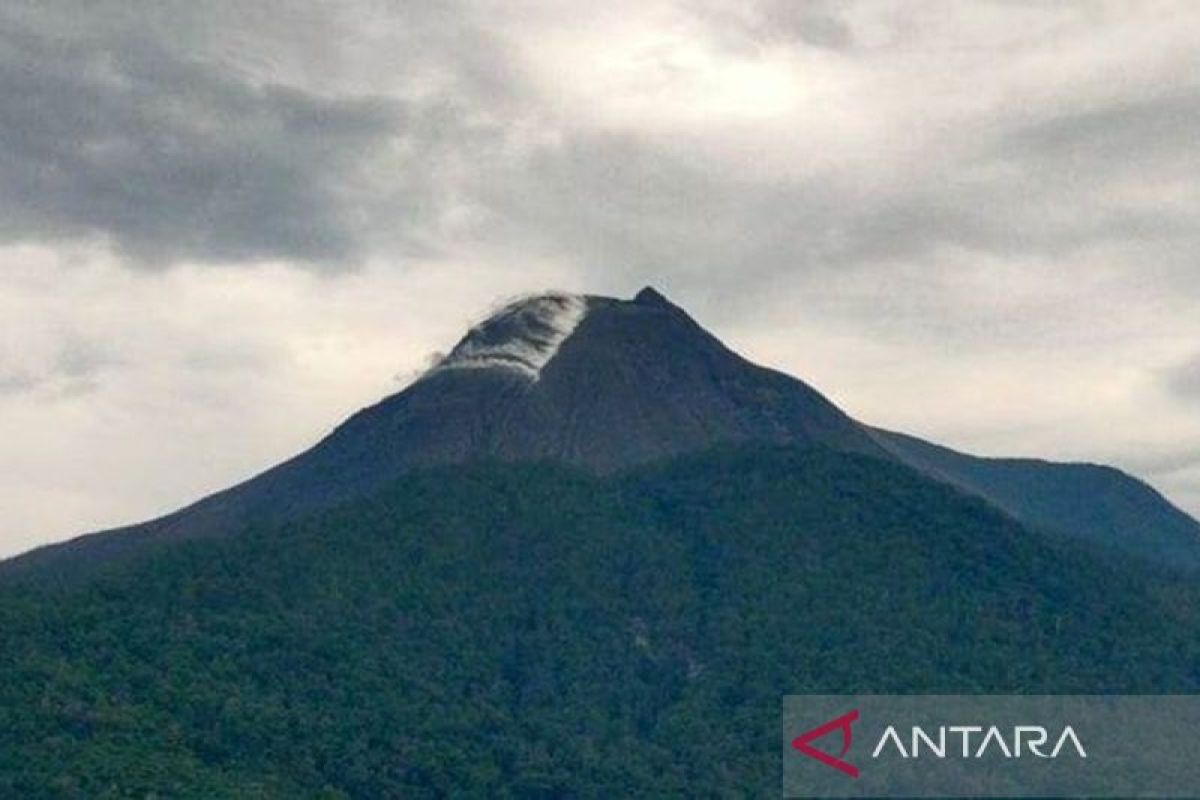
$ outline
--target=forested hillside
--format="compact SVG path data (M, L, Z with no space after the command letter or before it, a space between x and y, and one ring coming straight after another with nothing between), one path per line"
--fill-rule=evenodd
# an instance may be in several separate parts
M818 448L757 448L707 453L602 479L556 465L486 465L414 472L369 498L283 526L159 548L65 594L14 586L0 591L0 796L25 798L486 797L762 796L778 791L780 698L798 692L1138 692L1195 691L1200 683L1200 596L1190 583L1028 531L986 504L892 462Z

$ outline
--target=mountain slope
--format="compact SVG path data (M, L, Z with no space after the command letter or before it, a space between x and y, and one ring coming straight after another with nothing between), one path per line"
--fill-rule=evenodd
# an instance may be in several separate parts
M1200 523L1173 506L1150 486L1114 468L1100 465L1055 463L1037 459L979 458L936 445L911 436L874 428L878 437L899 459L925 473L984 498L1034 528L1093 542L1154 561L1190 569L1200 568Z
M703 454L603 478L553 465L450 467L414 472L376 492L310 518L143 555L84 588L51 597L0 589L0 796L238 798L766 796L779 790L779 697L790 692L942 691L1187 692L1200 689L1197 589L1189 582L1114 563L1026 530L990 506L892 462L830 450L757 447Z
M1187 568L1200 567L1200 525L1136 480L1112 470L1071 466L1054 469L1039 462L981 460L858 423L802 381L748 362L730 350L659 293L648 287L631 300L564 294L536 295L511 303L469 331L444 360L403 391L353 415L313 448L258 476L161 519L41 549L0 564L0 575L69 582L89 575L98 565L128 557L153 544L237 533L252 525L286 521L365 495L415 469L492 460L511 462L553 461L605 474L680 455L738 443L813 445L900 462L985 499L1015 517L1038 527L1120 548L1130 554Z
M540 295L511 304L471 330L442 363L405 390L355 414L313 448L259 476L159 520L95 535L0 563L0 574L36 569L70 578L108 560L122 558L148 544L236 532L254 521L289 519L368 492L411 470L437 465L485 460L563 462L603 473L724 443L761 442L826 445L840 450L890 457L868 431L803 382L741 359L654 290L647 288L630 301L567 295Z

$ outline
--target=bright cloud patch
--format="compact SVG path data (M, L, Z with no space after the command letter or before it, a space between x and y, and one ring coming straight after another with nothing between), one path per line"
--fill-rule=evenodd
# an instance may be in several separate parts
M588 302L584 296L561 293L551 293L522 299L509 304L474 328L435 369L486 368L502 368L515 370L535 380L586 315Z

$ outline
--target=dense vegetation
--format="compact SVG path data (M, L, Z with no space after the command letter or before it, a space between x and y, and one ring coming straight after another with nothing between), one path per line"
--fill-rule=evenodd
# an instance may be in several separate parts
M1200 571L1200 525L1144 482L1111 467L1085 463L1058 463L1035 459L985 458L961 453L906 435L877 429L875 433L906 463L930 475L991 501L1030 527L1116 549L1132 557L1185 570Z
M982 503L891 463L822 450L759 449L712 453L604 480L552 466L482 466L415 474L368 499L289 526L162 549L65 595L12 587L0 593L0 797L243 798L770 796L778 791L781 696L812 691L1194 691L1200 683L1199 597L1189 583L1030 533Z

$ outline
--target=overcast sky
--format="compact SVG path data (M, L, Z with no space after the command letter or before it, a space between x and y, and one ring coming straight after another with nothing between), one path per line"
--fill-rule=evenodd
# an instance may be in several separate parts
M0 7L0 556L97 528L149 518L241 479L311 444L353 410L397 389L501 297L550 287L624 296L652 283L746 356L805 378L857 417L974 452L1110 462L1142 476L1194 515L1200 510L1200 3L1186 2L811 2L788 0L551 2L437 0L308 4L235 0L11 0Z

